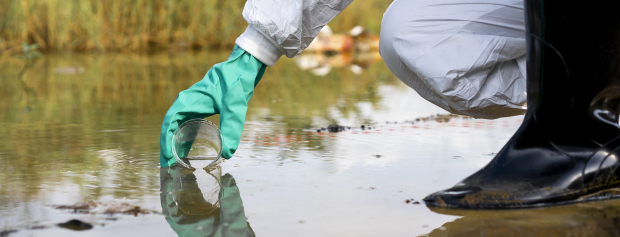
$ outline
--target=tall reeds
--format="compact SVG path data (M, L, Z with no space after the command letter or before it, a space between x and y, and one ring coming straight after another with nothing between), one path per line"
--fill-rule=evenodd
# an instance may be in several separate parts
M232 47L236 37L244 31L247 25L241 14L246 0L125 0L121 1L111 0L0 0L0 52L7 50L25 43L39 43L44 50L111 51L141 51L153 49L170 48ZM354 2L329 25L338 32L348 30L358 24L378 33L383 13L392 0L365 0Z

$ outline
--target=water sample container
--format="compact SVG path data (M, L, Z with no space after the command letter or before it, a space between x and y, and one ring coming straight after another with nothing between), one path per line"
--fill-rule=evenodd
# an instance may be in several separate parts
M172 151L175 158L179 164L189 169L206 168L214 166L221 162L222 143L221 132L216 125L209 121L204 119L191 119L180 125L173 135L172 144Z

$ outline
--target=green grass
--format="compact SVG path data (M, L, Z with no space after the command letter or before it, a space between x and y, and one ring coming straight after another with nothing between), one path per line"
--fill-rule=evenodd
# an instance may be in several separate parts
M121 1L111 0L0 0L0 52L20 47L21 43L37 43L45 50L106 51L141 51L157 49L171 49L232 47L236 38L243 32L247 25L241 14L246 0L125 0ZM359 0L354 2L329 24L337 32L347 31L357 25L363 26L378 34L382 15L392 0Z

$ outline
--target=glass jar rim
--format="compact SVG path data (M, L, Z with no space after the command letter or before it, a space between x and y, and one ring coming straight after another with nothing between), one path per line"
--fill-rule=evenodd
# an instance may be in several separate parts
M221 158L221 154L223 149L223 144L222 133L220 129L212 122L208 120L201 118L195 118L186 121L182 123L177 128L173 134L171 141L171 146L173 155L179 164L186 168L191 169L195 169L181 160L176 151L175 144L176 139L177 135L185 126L196 123L206 124L210 127L215 129L217 131L220 141L220 145L218 153L217 158L206 167L204 168L209 168L213 166L218 163Z

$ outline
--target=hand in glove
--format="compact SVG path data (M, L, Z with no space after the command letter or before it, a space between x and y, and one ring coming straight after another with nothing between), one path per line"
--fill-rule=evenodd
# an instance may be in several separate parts
M162 126L160 140L160 167L167 167L177 162L171 150L173 134L180 124L191 119L208 117L220 113L220 129L222 133L222 158L230 159L238 147L244 125L249 100L253 94L254 88L260 80L267 66L236 45L227 61L214 65L202 80L180 93L171 107L166 114Z

